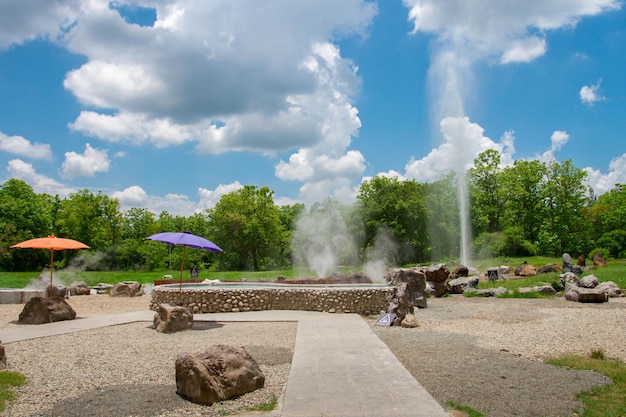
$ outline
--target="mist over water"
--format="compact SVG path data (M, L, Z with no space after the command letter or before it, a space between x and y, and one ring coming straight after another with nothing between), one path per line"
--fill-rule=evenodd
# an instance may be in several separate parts
M380 227L377 232L377 235L373 246L369 252L368 259L363 268L364 273L376 283L384 283L385 279L384 278L389 269L389 266L393 264L397 254L397 244L393 234L387 227Z
M296 228L292 241L292 251L295 265L305 265L315 272L319 278L325 277L336 270L340 262L354 262L358 257L358 251L354 236L350 233L343 217L343 213L337 208L328 207L307 213L302 213L296 223Z
M344 219L344 213L336 207L330 207L308 213L301 214L296 223L296 228L292 241L292 249L294 265L299 266L306 266L315 272L319 278L324 278L335 272L340 265L348 265L358 267L361 261L359 257L359 239L357 235L361 230L350 230ZM390 264L397 258L397 245L392 231L382 226L377 232L374 244L368 251L363 271L372 281L383 283Z

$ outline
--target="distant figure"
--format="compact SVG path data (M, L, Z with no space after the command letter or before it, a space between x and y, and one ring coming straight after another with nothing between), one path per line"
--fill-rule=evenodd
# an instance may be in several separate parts
M583 266L587 265L586 264L586 257L584 255L580 255L578 258L576 265Z

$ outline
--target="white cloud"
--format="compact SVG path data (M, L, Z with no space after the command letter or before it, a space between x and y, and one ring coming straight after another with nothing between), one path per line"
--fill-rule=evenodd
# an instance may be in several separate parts
M570 136L564 131L557 131L559 130L553 132L551 136L551 148L536 158L542 162L547 163L556 160L555 153L559 151L569 140Z
M408 18L413 24L413 33L423 32L433 35L431 66L427 84L432 96L433 108L433 126L437 126L443 118L465 116L464 106L473 93L473 64L481 60L506 64L516 62L530 62L544 55L548 48L546 37L549 31L574 27L582 18L620 9L621 0L534 0L518 1L482 0L478 8L476 3L463 0L403 0L404 5L409 9Z
M546 39L531 36L517 41L512 42L510 46L503 51L501 59L501 63L505 64L515 62L530 62L539 57L543 56L547 49Z
M30 40L40 38L53 40L61 36L75 20L81 0L47 0L43 2L38 0L2 0L0 4L0 50L14 44L20 44Z
M23 161L18 159L15 159L8 162L7 169L11 177L21 180L29 184L36 193L42 193L52 195L58 195L63 198L76 191L74 188L68 187L46 176L38 174L32 165Z
M5 152L27 157L34 159L44 159L48 160L52 159L52 152L49 144L34 143L34 144L21 136L8 136L0 132L0 150Z
M101 150L94 148L88 143L85 146L85 150L82 155L75 152L65 152L65 160L62 165L60 175L65 178L73 178L78 176L93 177L98 172L107 172L110 166L110 162L107 150Z
M141 186L133 185L121 191L117 191L110 193L111 198L119 199L122 210L126 210L132 208L143 208L151 211L156 214L166 211L172 215L188 216L196 211L196 204L190 200L187 196L179 194L167 194L164 196L159 196L149 195Z
M502 165L508 165L513 161L514 145L514 136L512 132L506 132L502 137L499 144L484 135L484 130L480 125L473 123L466 117L458 118L447 118L441 121L441 131L444 141L440 146L434 149L426 156L418 160L413 160L406 164L404 177L421 181L435 181L452 171L465 171L473 165L473 160L481 153L491 148L500 152Z
M455 50L466 49L466 54L473 59L480 59L491 56L499 56L501 62L529 61L543 55L546 49L543 32L574 26L584 17L596 15L607 11L618 10L622 3L618 0L528 0L522 1L483 0L479 7L474 3L463 0L402 0L409 9L409 19L414 25L413 32L425 32L435 34L441 42L451 46Z
M228 184L219 185L215 190L211 190L204 188L199 188L198 192L200 199L197 210L202 211L211 208L215 207L216 203L220 200L222 196L238 190L244 187L239 181L235 181L235 182Z
M582 103L587 105L591 107L596 103L600 101L604 101L607 99L599 93L600 83L601 85L601 80L599 80L596 85L590 86L583 86L580 90L579 94Z
M598 170L589 167L584 169L588 175L587 183L592 187L596 195L600 195L611 190L617 183L626 184L626 154L622 154L622 155L611 160L609 164L609 171L607 174L603 174Z

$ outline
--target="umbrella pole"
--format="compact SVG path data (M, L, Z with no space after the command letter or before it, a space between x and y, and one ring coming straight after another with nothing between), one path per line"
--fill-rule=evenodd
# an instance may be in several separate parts
M51 249L50 250L50 280L49 293L49 297L52 297L53 292L52 288L53 284L53 251L55 250Z
M181 263L180 273L179 282L179 296L181 303L182 301L182 287L183 271L187 245L183 245L183 253Z

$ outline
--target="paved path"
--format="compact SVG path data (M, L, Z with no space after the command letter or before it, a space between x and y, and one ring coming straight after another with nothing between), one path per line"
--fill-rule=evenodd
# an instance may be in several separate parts
M194 321L297 321L298 325L293 359L287 384L278 408L270 415L284 417L353 417L360 416L383 417L449 417L449 415L413 377L359 315L351 314L334 314L298 311L262 311L243 313L218 313L194 315ZM131 313L113 314L40 325L30 325L0 331L0 341L5 344L16 341L138 321L153 321L154 311L140 311Z

